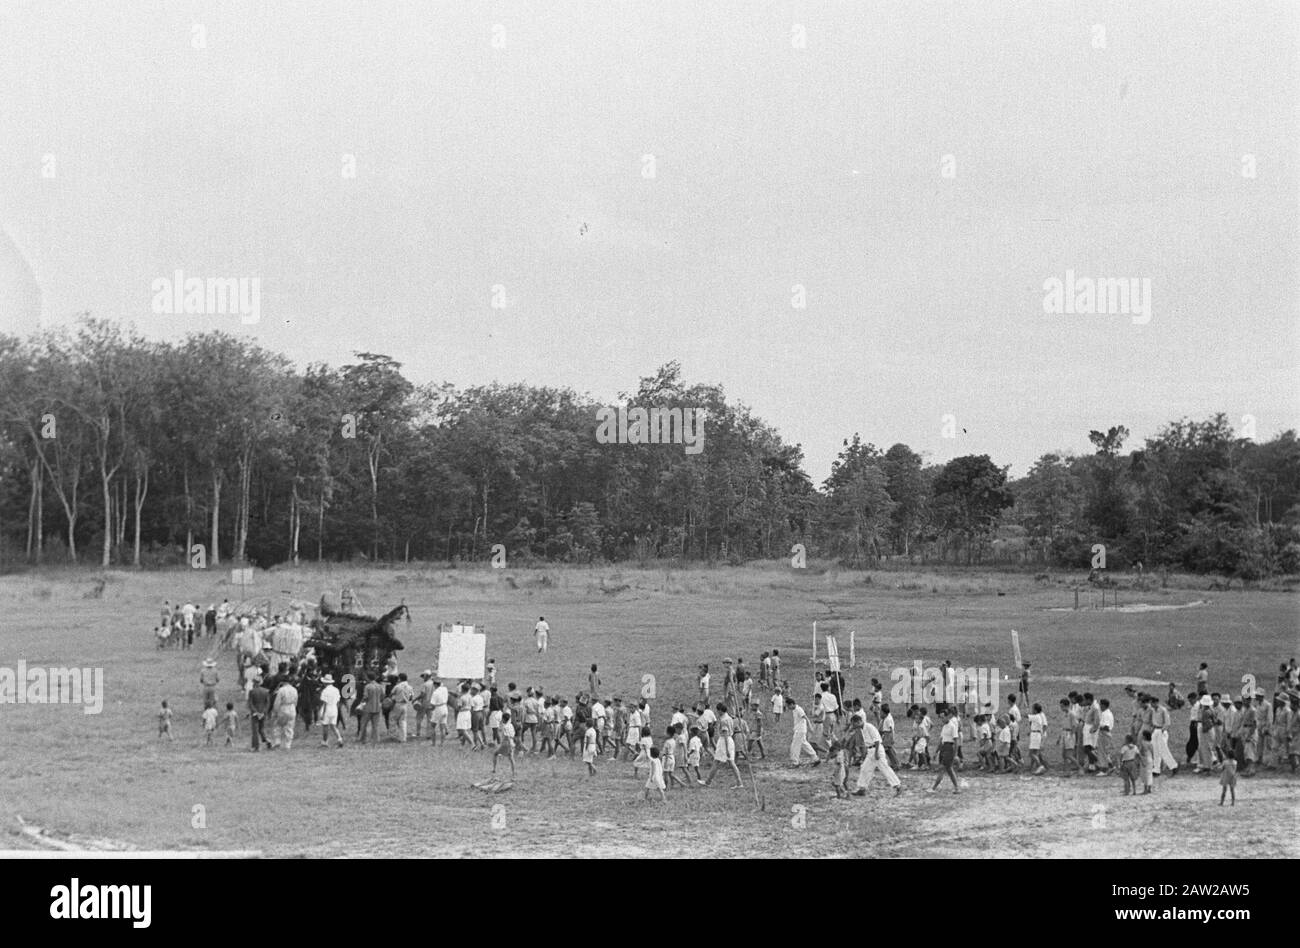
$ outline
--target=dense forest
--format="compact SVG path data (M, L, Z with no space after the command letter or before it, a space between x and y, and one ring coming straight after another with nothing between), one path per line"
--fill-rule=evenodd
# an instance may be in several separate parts
M698 454L663 444L605 444L596 438L597 413L606 404L568 389L502 384L466 388L411 384L392 357L364 352L342 367L315 364L298 371L286 357L224 333L195 334L176 344L148 341L111 322L86 319L70 330L27 339L0 335L0 565L79 562L148 566L186 563L199 543L206 565L314 560L425 561L487 560L500 543L513 563L641 560L724 561L789 557L793 545L852 566L875 566L886 560L1088 568L1100 543L1111 571L1135 566L1221 573L1248 579L1300 571L1300 445L1293 430L1264 441L1239 437L1224 416L1172 422L1138 447L1122 425L1088 433L1095 452L1079 456L1045 455L1018 481L986 454L931 465L904 443L883 450L855 435L845 439L828 480L816 487L802 469L803 452L712 384L686 384L676 363L667 365L616 398L619 405L704 410L706 438Z

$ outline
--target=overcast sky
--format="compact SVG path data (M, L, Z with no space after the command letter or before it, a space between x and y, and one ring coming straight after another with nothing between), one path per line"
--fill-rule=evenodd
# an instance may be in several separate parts
M656 0L543 3L5 3L0 19L0 328L30 328L36 278L41 325L56 326L83 312L131 321L152 337L219 326L306 361L346 362L357 349L389 353L416 379L471 384L500 380L569 386L609 401L666 361L680 359L688 382L716 382L805 450L813 479L824 478L843 438L855 432L883 447L902 440L936 461L985 452L1020 475L1046 450L1088 451L1087 430L1125 423L1139 440L1178 416L1254 415L1262 438L1300 423L1300 167L1296 160L1298 3L712 2ZM190 276L261 278L261 319L153 314L151 283L180 269ZM1150 279L1153 315L1144 326L1125 315L1045 314L1043 282L1070 269L1081 276ZM806 308L791 305L796 284L806 288ZM958 436L941 436L950 413Z

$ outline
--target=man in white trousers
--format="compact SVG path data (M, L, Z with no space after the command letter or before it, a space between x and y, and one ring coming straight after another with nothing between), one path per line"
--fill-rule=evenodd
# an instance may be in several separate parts
M272 712L273 730L272 748L277 749L282 746L290 751L295 729L297 710L298 693L291 680L287 679L276 690Z
M1168 766L1171 776L1176 775L1179 765L1169 749L1168 731L1171 721L1171 713L1163 700L1153 695L1149 700L1152 710L1151 722L1153 751L1153 770L1155 776L1159 776L1163 766Z
M791 765L796 766L800 764L802 756L805 752L814 759L814 766L820 763L820 759L807 738L808 732L808 720L805 710L796 702L792 702L792 711L793 733L790 754Z
M856 788L852 794L856 796L866 796L866 790L878 769L883 774L888 784L894 788L896 797L902 793L901 782L889 764L883 747L881 735L876 726L860 714L855 714L852 723L861 729L865 745L865 757L860 768Z

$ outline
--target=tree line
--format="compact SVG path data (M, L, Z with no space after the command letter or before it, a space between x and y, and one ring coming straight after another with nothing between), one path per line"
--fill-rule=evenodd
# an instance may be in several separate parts
M882 450L855 435L845 439L828 479L816 487L803 469L803 451L714 385L686 383L672 362L617 397L620 406L704 411L704 448L691 454L679 444L611 443L597 438L598 414L607 405L570 389L502 383L464 388L409 382L400 363L381 353L358 353L349 365L294 367L286 357L225 333L192 334L179 343L149 341L113 322L85 318L71 329L27 339L0 335L0 563L84 562L148 566L187 563L200 546L205 564L367 560L377 562L488 560L499 543L512 563L645 560L724 561L789 557L794 546L855 567L897 558L913 562L1000 563L1088 568L1101 544L1110 569L1142 564L1257 578L1300 571L1300 447L1292 430L1264 442L1237 436L1223 416L1171 423L1139 448L1123 451L1129 432L1121 425L1089 433L1095 452L1078 456L1045 455L1019 480L984 454L933 464L903 443Z

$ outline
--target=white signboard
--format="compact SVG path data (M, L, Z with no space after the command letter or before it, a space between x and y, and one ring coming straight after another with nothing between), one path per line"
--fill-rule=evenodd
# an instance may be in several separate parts
M253 583L253 575L254 571L251 567L241 569L231 569L231 585L243 585Z
M486 635L469 632L451 632L442 632L440 639L438 670L439 677L445 679L480 678L485 674L486 651Z

